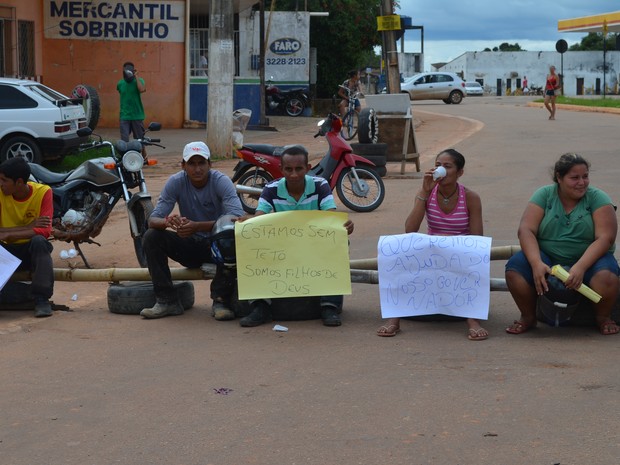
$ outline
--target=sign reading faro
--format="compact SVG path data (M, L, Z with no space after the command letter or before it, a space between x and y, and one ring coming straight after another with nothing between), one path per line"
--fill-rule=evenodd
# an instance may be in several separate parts
M280 55L286 55L295 53L300 50L302 45L300 41L294 38L281 38L273 41L270 46L270 51L275 54Z

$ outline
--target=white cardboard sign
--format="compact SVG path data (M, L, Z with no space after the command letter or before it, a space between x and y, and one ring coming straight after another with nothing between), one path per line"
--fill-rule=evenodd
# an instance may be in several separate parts
M491 238L482 236L433 236L417 233L408 233L399 235L381 236L378 243L378 265L381 311L384 318L441 314L471 318L488 319L490 295L490 266Z

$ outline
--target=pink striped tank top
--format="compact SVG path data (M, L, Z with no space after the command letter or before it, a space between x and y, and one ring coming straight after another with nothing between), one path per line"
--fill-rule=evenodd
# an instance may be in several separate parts
M458 198L456 207L449 214L442 211L438 203L438 186L435 187L429 196L426 207L426 215L428 231L428 235L443 235L447 236L458 235L466 235L470 234L469 221L469 213L467 208L465 187L457 183L458 187Z

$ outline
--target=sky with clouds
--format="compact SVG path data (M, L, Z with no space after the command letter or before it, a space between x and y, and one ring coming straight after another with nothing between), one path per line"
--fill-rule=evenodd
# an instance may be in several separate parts
M394 13L411 17L413 25L424 27L424 70L430 70L431 63L447 62L469 51L480 51L487 47L492 49L504 42L517 43L524 49L530 51L554 51L556 40L563 39L570 45L579 42L585 34L576 33L560 34L557 29L558 20L611 12L620 10L620 2L616 0L557 0L553 1L537 0L436 0L432 2L425 0L400 0L400 8ZM420 30L408 30L405 35L405 52L421 52ZM400 52L400 40L397 46Z

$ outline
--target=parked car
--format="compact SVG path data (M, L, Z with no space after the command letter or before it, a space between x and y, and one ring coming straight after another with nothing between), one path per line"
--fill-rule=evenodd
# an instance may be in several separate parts
M465 88L467 96L483 96L484 92L484 90L481 84L475 81L467 81L469 82L465 82Z
M77 136L77 130L88 125L82 98L71 98L35 81L7 78L0 78L0 163L6 159L20 156L33 163L40 163L45 159L59 158L78 149L80 143L86 142L89 138Z
M411 100L427 100L432 99L441 100L448 104L459 104L466 95L465 82L454 73L446 72L429 72L415 75L406 79L401 85L401 92L409 94Z

